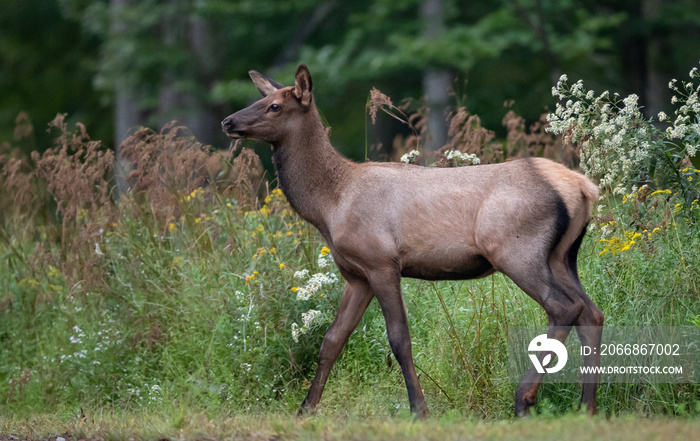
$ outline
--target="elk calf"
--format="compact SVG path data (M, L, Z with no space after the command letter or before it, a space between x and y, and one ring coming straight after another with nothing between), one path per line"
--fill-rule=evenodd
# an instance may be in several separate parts
M279 184L292 207L321 232L347 284L336 317L326 333L320 351L316 375L299 412L314 410L319 402L331 368L373 297L377 298L385 318L390 346L403 371L412 412L424 418L428 411L413 363L408 322L400 287L401 276L432 280L478 279L500 270L546 310L549 320L548 337L564 341L573 326L577 327L583 344L599 346L603 316L584 291L577 276L577 254L598 195L597 187L582 175L546 159L532 158L491 165L441 169L394 163L352 163L333 149L313 99L311 75L304 64L297 69L294 86L285 87L252 70L249 74L264 98L224 119L221 127L230 138L252 138L271 144ZM516 391L515 414L523 414L533 405L542 376L533 367L523 378ZM584 382L581 400L592 414L596 409L597 376L591 374ZM585 365L600 366L600 354L585 356Z

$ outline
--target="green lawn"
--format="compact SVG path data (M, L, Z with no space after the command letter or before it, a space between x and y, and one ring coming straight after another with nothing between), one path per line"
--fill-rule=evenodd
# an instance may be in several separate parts
M560 417L539 417L520 420L486 421L465 420L446 416L425 421L414 421L411 417L362 419L338 417L322 417L298 418L288 415L244 416L231 416L211 419L201 414L183 417L146 414L117 415L104 414L95 416L60 418L53 416L35 416L24 419L0 417L0 441L23 439L32 440L55 440L57 435L69 441L82 439L127 440L310 440L469 440L546 440L567 441L605 440L634 441L659 440L667 441L695 439L700 431L700 419L634 418L590 418L583 415L567 415Z

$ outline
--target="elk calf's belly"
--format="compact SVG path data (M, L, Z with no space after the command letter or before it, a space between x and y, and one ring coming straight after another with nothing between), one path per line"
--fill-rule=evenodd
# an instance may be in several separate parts
M405 260L401 272L402 276L427 280L459 280L480 278L489 275L495 271L489 261L484 257L478 254L470 254L450 255L424 255L421 259L418 255L414 258Z

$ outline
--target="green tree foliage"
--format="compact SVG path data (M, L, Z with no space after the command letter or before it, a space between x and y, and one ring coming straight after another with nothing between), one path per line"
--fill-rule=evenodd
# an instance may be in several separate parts
M422 76L429 66L453 73L455 100L481 116L485 127L502 133L503 102L515 99L514 111L532 122L551 105L550 89L562 72L574 73L593 87L609 87L622 93L640 93L640 102L656 114L670 100L664 86L672 75L695 64L700 43L700 17L690 0L601 1L507 0L475 3L443 0L444 28L437 39L425 39L420 14L423 1L360 0L346 3L338 0L167 0L95 0L8 1L4 3L0 34L0 55L4 63L0 79L0 133L4 140L10 138L15 115L25 109L40 128L60 111L85 122L92 133L104 140L115 125L112 107L117 102L120 88L127 88L135 121L155 127L175 118L187 123L199 138L219 146L227 145L217 126L221 117L248 104L257 94L245 74L252 68L289 83L298 62L306 62L314 74L316 96L329 123L334 127L334 140L343 152L359 158L366 143L386 142L401 128L383 121L365 136L364 104L372 86L396 98L423 96Z
M21 111L26 111L40 129L36 133L37 145L46 145L49 138L43 129L59 112L68 112L74 120L79 120L91 127L91 132L96 136L108 136L111 130L111 116L109 108L104 106L92 88L94 63L100 41L83 33L79 24L65 15L57 2L40 0L3 0L0 18L0 121L0 140L11 140L13 136L14 120Z

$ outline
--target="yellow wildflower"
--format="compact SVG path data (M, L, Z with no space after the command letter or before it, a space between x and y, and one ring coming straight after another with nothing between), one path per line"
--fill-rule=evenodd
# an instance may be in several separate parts
M284 269L285 268L285 264L280 264L279 267L280 269Z
M20 286L26 287L27 285L32 286L39 286L40 284L39 282L33 279L28 279L24 278L20 280Z
M177 226L173 223L169 223L168 226L168 230L171 231L175 229L176 227Z
M258 248L255 254L252 259L254 261L255 261L260 257L261 257L268 252L267 251L265 248L261 247L259 248Z
M292 287L291 290L292 292L296 292L301 288L297 287Z
M329 253L330 253L330 249L324 246L325 247L322 247L321 251L321 255L325 255Z
M632 246L636 244L636 239L642 237L641 233L625 232L626 241L617 237L613 237L610 239L603 239L599 241L606 244L605 247L598 255L601 256L606 253L610 252L614 256L620 253L630 250Z

